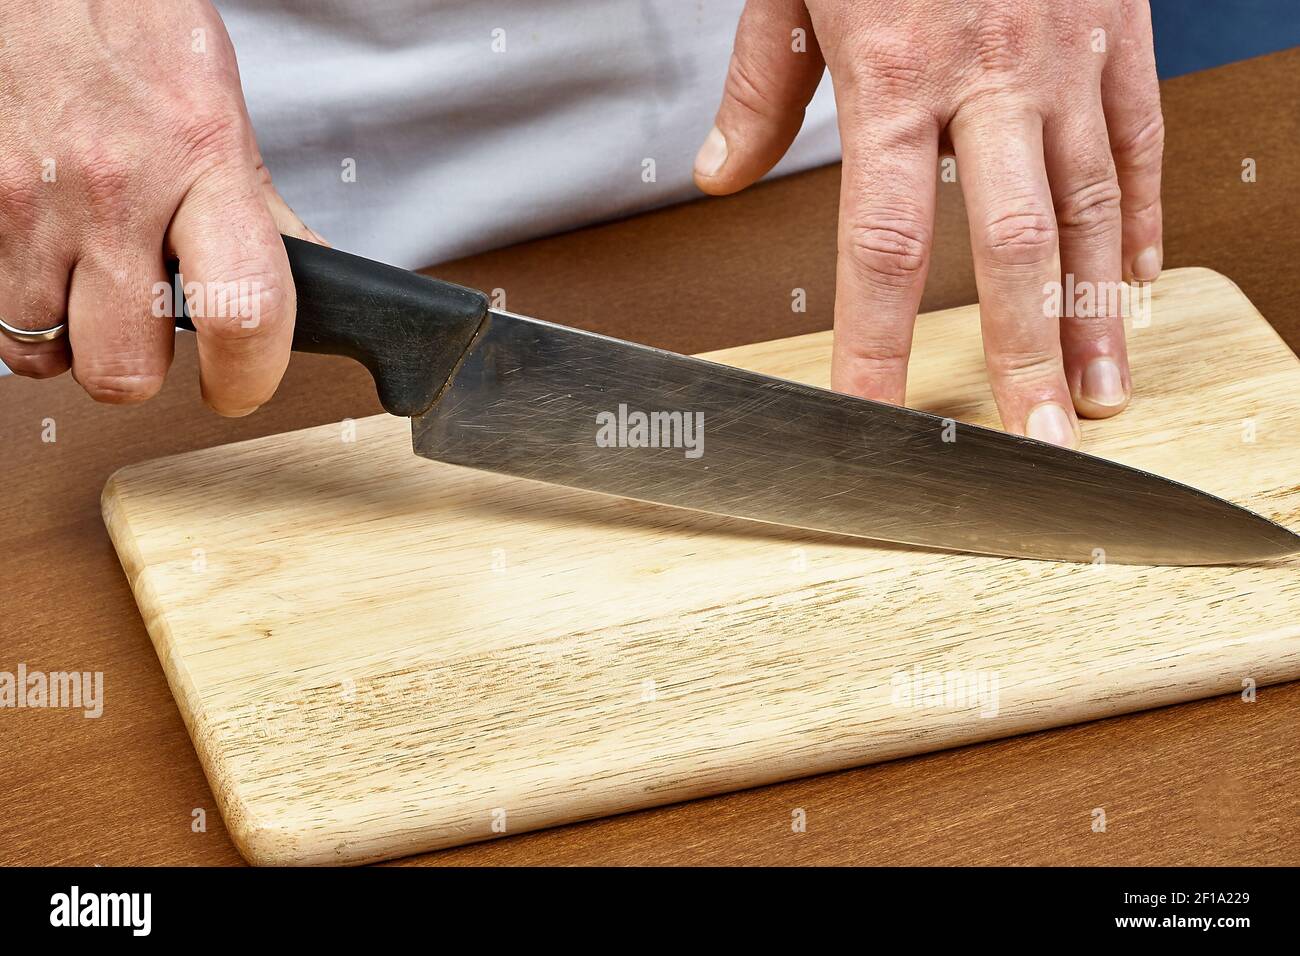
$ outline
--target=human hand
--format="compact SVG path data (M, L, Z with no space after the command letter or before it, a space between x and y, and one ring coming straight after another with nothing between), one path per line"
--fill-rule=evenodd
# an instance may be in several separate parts
M706 193L725 194L742 189L769 171L791 145L825 66L834 83L844 155L839 216L833 388L902 405L913 327L931 255L939 152L951 140L968 213L989 376L1005 429L1064 445L1078 445L1077 412L1090 417L1112 416L1126 406L1131 390L1117 283L1157 278L1162 263L1160 186L1163 128L1146 0L908 0L750 0L742 15L721 108L696 161L696 182ZM1098 291L1094 315L1053 315L1046 291L1066 274ZM791 40L795 30L805 31L805 53Z
M159 390L172 358L173 322L159 311L160 283L167 283L166 259L178 256L196 329L204 399L222 415L246 415L272 396L288 361L295 314L295 290L280 233L319 241L279 197L260 158L244 103L234 51L217 11L205 0L4 0L0 28L5 46L0 101L0 318L19 329L47 329L67 322L67 335L50 342L26 345L0 335L0 358L15 373L43 379L68 370L97 401L123 403L145 400Z

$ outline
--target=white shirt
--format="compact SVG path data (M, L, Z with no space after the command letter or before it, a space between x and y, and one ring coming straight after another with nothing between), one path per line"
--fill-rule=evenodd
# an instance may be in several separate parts
M337 247L407 267L418 268L467 254L699 196L690 179L694 154L713 123L743 0L215 0L236 47L247 103L263 155L279 190L301 218ZM776 175L838 160L839 145L829 81L824 81L808 111L803 132Z

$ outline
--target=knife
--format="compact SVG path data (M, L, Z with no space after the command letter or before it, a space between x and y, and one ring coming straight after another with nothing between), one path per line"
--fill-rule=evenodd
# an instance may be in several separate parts
M414 452L428 459L625 498L776 524L947 551L1096 564L1198 565L1262 561L1300 552L1300 537L1266 518L1192 487L1087 454L915 410L869 401L490 308L484 293L286 236L284 240L298 293L294 351L347 355L371 371L384 410L411 419ZM193 330L186 308L176 325Z

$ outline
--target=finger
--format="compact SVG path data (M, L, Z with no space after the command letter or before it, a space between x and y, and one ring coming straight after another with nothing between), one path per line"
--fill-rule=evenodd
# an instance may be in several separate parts
M255 165L254 175L260 186L264 200L280 233L326 246L331 245L304 223L284 199L273 184L270 172L263 163L261 156L257 154L254 161Z
M1078 445L1078 426L1062 366L1059 322L1045 294L1060 278L1057 236L1050 189L1045 171L1041 121L1035 113L1012 105L980 109L964 107L959 109L950 126L968 212L986 359L993 391L1005 429L1071 448Z
M205 401L220 414L234 417L249 414L270 398L284 373L289 357L296 303L293 281L278 225L268 208L261 185L248 165L230 164L207 173L188 191L171 223L167 242L177 255L186 290L186 300L197 331L201 386Z
M4 268L0 276L0 319L17 328L32 330L46 330L67 322L67 294L71 264L64 257L41 250L49 247L40 242L23 250L6 242L2 253ZM66 334L50 342L30 343L18 342L0 333L0 359L14 374L39 379L54 377L68 370L72 362Z
M1076 411L1091 418L1107 417L1118 413L1127 404L1130 388L1121 299L1121 238L1120 193L1099 98L1089 108L1064 110L1049 119L1044 130L1046 164L1056 212L1062 270L1061 342L1066 376Z
M824 62L803 0L749 0L741 15L723 94L714 127L703 142L695 162L695 181L701 190L718 196L745 188L768 172L787 151L801 127L806 109L824 71Z
M35 379L53 378L66 372L71 366L71 354L68 348L66 334L51 342L31 343L22 343L14 341L5 336L0 336L0 362L14 374ZM29 328L29 326L12 323L19 328Z
M265 163L257 143L256 135L245 103L241 101L239 107L242 128L247 142L251 145L253 176L261 191L263 199L280 233L326 246L331 245L310 227L306 225L280 194L273 183L271 173Z
M1129 280L1150 281L1158 276L1163 264L1161 189L1161 169L1164 140L1164 129L1153 48L1149 5L1143 2L1128 4L1133 8L1126 18L1126 32L1113 47L1102 76L1102 98L1122 197L1123 251L1124 277Z
M127 252L104 245L89 244L73 268L68 297L68 332L74 378L95 401L113 404L130 404L151 398L162 386L174 352L172 326L166 315L154 314L160 287L166 289L166 275L159 243L140 242Z
M928 268L935 212L938 124L930 115L905 110L890 116L852 119L861 113L852 107L841 110L841 137L844 144L839 225L832 387L839 391L894 404L904 404L912 334ZM846 93L842 97L847 103L857 95Z

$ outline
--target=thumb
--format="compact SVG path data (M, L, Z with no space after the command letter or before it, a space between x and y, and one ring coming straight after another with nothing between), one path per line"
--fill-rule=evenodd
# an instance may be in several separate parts
M695 160L695 181L702 191L718 196L741 190L766 174L785 154L802 125L806 107L820 81L825 65L804 0L748 0L740 19L721 104L716 119Z

